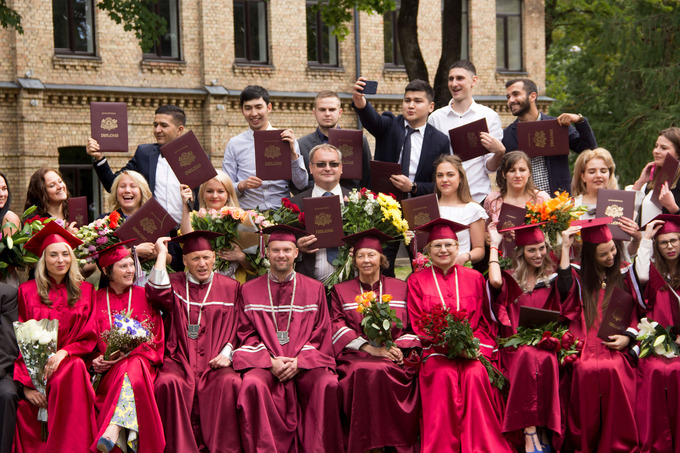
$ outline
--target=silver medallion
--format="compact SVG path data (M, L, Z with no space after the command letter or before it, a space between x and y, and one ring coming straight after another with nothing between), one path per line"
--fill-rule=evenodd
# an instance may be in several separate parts
M280 344L280 345L284 345L288 343L289 341L289 336L287 331L277 331L277 337Z
M188 337L191 339L195 340L198 338L199 332L200 327L198 323L194 325L190 324L188 326Z

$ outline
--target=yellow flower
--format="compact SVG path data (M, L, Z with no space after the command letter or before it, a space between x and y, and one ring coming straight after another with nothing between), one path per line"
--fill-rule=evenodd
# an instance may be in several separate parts
M386 303L390 302L393 298L392 296L388 294L384 294L382 297L382 301L385 303Z

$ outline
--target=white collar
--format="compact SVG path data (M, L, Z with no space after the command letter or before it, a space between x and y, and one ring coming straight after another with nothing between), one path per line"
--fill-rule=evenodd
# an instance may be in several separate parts
M285 282L290 281L294 278L295 274L295 270L294 270L283 279L279 280L277 276L270 270L268 274L270 280L281 283L281 282Z
M477 105L473 98L469 108L464 112L463 113L459 113L453 109L453 100L452 98L448 105L450 112L451 113L461 117L466 115L470 112L474 110Z
M315 184L314 185L312 192L312 197L318 197L323 196L323 194L327 192L331 192L334 195L338 195L342 198L342 189L339 183L334 187L334 188L329 191L322 188Z
M208 279L204 282L199 282L189 271L185 271L186 276L188 281L195 284L199 285L206 284L210 283L213 277L214 273L212 271Z

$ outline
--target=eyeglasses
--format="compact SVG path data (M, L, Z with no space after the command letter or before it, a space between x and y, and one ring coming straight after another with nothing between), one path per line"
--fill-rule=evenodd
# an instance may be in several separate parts
M678 247L680 243L680 239L676 238L669 241L659 241L658 243L659 247L663 249L668 248L670 245L674 248Z
M449 250L458 245L457 243L448 243L444 244L436 244L429 247L434 251L439 251L443 249L444 248L448 250Z
M338 168L341 164L340 162L334 161L329 162L323 161L319 162L316 162L310 163L320 169L324 168L328 165L332 168Z

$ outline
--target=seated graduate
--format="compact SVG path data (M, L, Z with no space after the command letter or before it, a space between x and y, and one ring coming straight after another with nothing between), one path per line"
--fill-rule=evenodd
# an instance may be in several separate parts
M166 347L163 362L155 381L155 394L165 433L166 443L165 452L196 453L200 450L234 452L241 452L240 434L237 425L236 403L242 380L230 365L236 333L237 318L235 305L240 285L236 280L213 272L215 255L210 241L218 237L218 233L197 230L171 240L183 244L183 255L186 272L168 274L165 267L169 237L159 238L156 243L157 261L149 276L145 292L153 306L163 311L165 318Z
M393 238L373 228L342 239L353 248L353 263L360 274L354 279L336 284L331 291L332 334L344 411L349 425L348 452L363 452L384 447L400 447L400 451L414 451L418 433L419 405L415 369L404 364L404 350L420 347L420 340L413 333L409 322L406 304L407 284L401 280L381 275L381 270L388 266L381 244ZM391 332L395 345L390 348L369 342L361 325L363 315L357 311L358 305L354 297L373 290L377 300L382 300L383 295L390 295L389 304L403 324L402 328L392 327Z
M282 224L263 229L264 234L270 234L267 249L271 267L269 273L243 284L239 300L240 316L238 331L239 348L234 352L234 368L244 373L238 406L245 451L271 451L280 452L299 451L344 452L340 413L338 387L330 333L330 323L325 292L322 283L295 272L293 266L298 253L295 239L307 233Z

